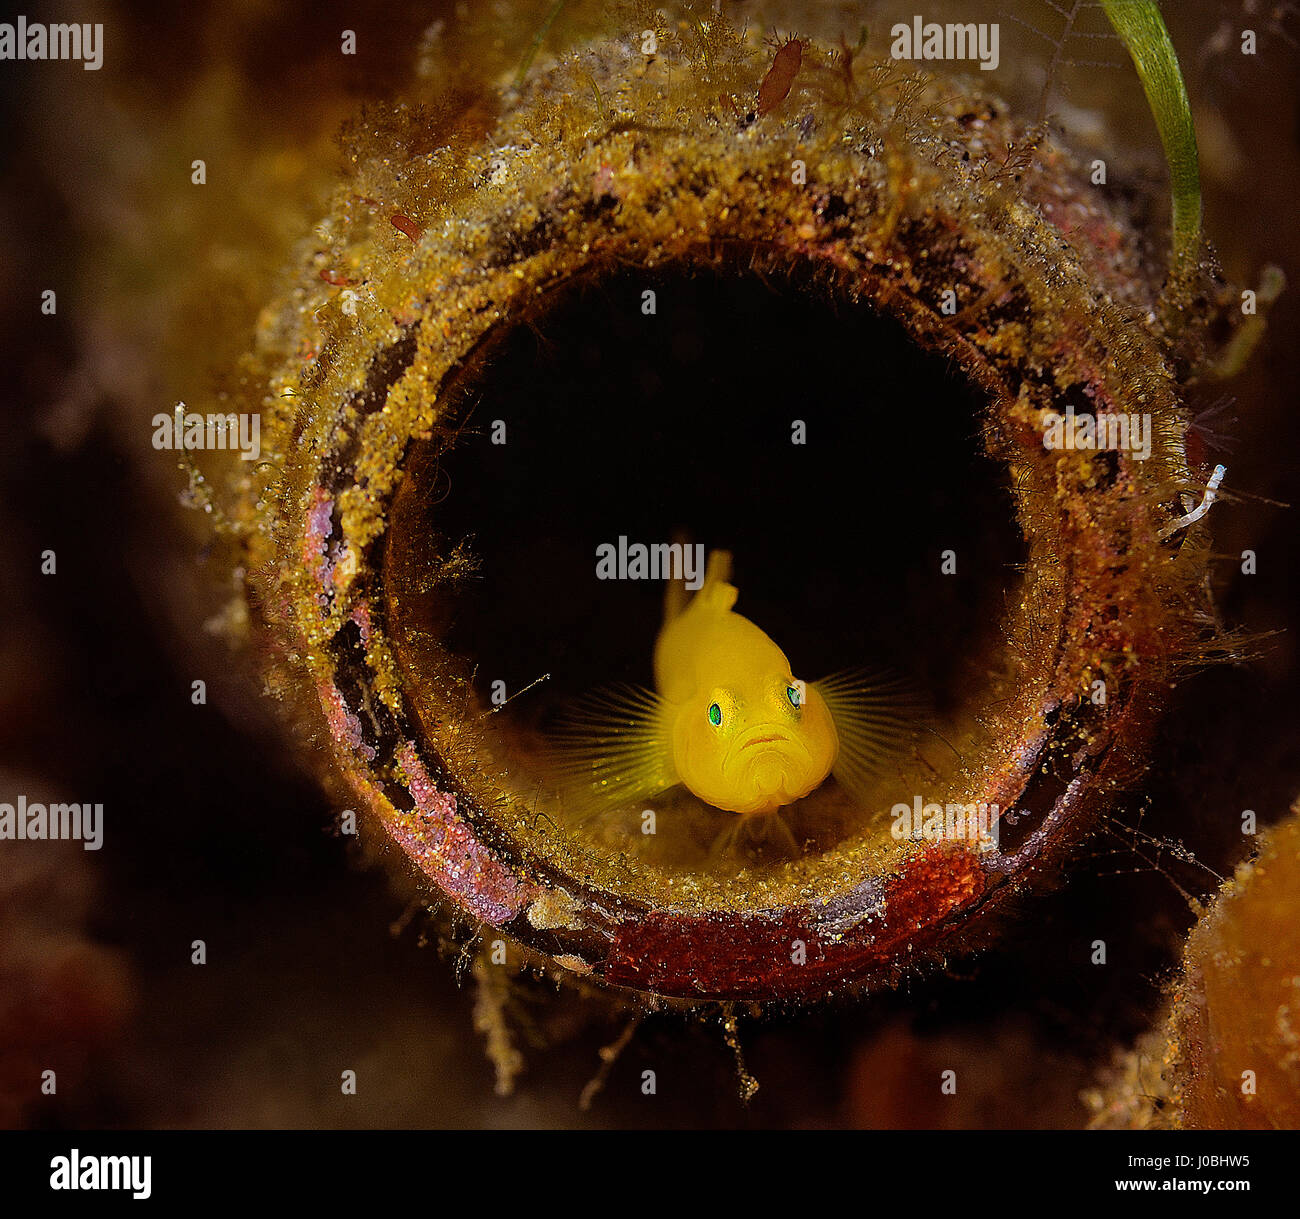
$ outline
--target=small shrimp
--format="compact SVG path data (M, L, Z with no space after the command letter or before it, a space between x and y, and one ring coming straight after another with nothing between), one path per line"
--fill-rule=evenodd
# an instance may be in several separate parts
M785 42L777 52L772 65L760 85L757 98L757 109L760 116L766 114L785 100L800 69L805 43L800 39L792 37Z

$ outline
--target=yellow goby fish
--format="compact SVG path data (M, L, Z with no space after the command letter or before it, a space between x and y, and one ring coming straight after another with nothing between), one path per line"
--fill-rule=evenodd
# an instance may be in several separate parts
M561 732L561 770L590 786L573 794L575 803L592 805L585 817L658 794L680 784L714 808L747 816L771 813L810 794L830 776L861 799L883 760L910 735L898 710L902 700L898 683L874 681L861 669L810 683L795 678L785 653L753 622L734 611L739 591L731 582L731 556L722 550L710 553L704 583L689 601L682 582L669 583L663 624L654 648L655 692L629 686L595 693L573 712Z

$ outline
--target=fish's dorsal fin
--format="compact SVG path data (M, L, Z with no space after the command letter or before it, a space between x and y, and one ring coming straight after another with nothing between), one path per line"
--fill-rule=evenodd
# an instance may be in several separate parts
M731 584L733 577L733 561L731 552L724 550L712 550L708 557L705 576L705 585L716 584Z
M730 583L706 583L697 594L697 598L702 606L715 613L723 614L732 610L738 598L738 589Z
M731 585L732 573L732 554L725 550L713 550L708 555L702 584L694 594L687 588L685 578L669 578L666 583L663 620L665 624L672 622L697 598L704 598L702 604L722 612L730 611L738 596L738 591ZM687 534L680 532L673 534L673 545L681 545L683 554L691 544Z
M738 589L731 583L733 562L731 552L723 550L715 550L710 552L707 562L704 583L696 595L702 605L717 613L728 613L734 606L738 597Z

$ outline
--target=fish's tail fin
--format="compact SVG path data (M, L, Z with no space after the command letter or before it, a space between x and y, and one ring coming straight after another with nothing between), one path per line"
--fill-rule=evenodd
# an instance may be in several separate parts
M670 574L667 580L664 599L663 622L667 624L677 618L685 609L691 598L686 586L683 561L683 574L681 579L675 578ZM672 535L672 545L681 547L681 552L684 557L691 543L689 534L679 530Z
M667 582L664 600L663 623L671 622L681 615L689 601L689 594L685 587L685 581L670 578Z
M811 684L824 700L835 725L839 746L832 772L839 785L860 801L867 802L877 779L890 760L905 751L924 727L923 721L927 710L924 699L908 680L883 669L857 668L838 672Z

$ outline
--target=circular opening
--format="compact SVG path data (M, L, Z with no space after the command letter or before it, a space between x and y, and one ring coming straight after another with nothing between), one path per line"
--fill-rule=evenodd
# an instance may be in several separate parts
M761 277L738 266L726 273L675 267L618 271L555 291L531 319L500 335L461 393L455 430L415 445L393 513L386 558L390 622L423 718L441 716L434 698L421 708L419 676L433 649L457 655L477 705L466 710L482 732L481 763L499 785L562 835L669 868L726 872L825 850L852 834L887 834L892 803L939 793L978 731L976 715L1003 668L1000 624L1025 555L1003 469L983 452L981 395L947 358L919 347L896 320L791 275ZM738 611L768 634L806 682L862 666L905 685L897 707L911 731L880 760L870 792L850 794L833 779L772 817L747 818L706 805L682 788L592 815L556 774L558 733L576 706L617 682L653 688L652 655L664 614L665 583L660 579L599 578L599 550L676 542L692 547L686 562L717 549L731 552ZM430 579L427 554L446 555L465 542L477 568L451 584ZM644 809L655 809L654 833L645 833Z

